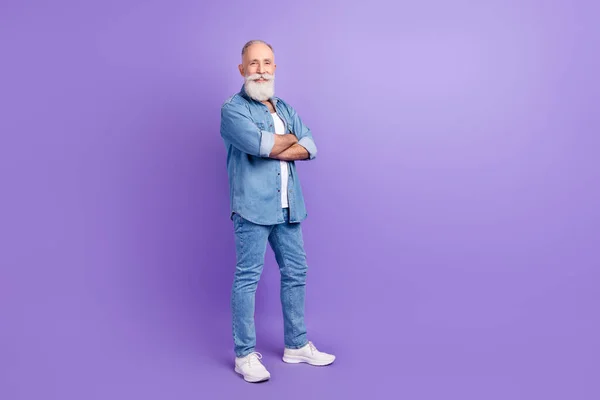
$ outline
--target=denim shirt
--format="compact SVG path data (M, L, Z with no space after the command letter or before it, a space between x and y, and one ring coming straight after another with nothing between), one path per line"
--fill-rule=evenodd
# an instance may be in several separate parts
M230 219L236 213L253 223L263 225L272 225L285 222L283 218L281 198L281 175L280 160L269 158L275 142L274 123L270 112L266 105L250 98L242 85L241 91L226 100L221 109L221 121L220 130L227 152L227 166L230 194ZM316 157L317 149L310 130L301 120L295 110L281 99L274 96L271 100L278 115L284 123L286 133L293 133L298 139L298 143L308 150L310 160ZM306 209L299 179L294 161L289 161L288 166L288 202L290 222L295 223L303 221L307 216Z

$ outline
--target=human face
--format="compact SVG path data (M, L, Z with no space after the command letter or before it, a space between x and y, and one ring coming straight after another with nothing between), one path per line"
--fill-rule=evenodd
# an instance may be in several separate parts
M242 60L242 64L239 65L239 70L245 81L245 87L246 91L250 97L258 101L265 101L274 96L274 74L276 67L274 60L274 55L272 51L267 45L260 43L256 43L247 48Z
M266 74L274 75L276 67L274 60L274 55L271 49L266 45L262 43L255 43L247 48L242 60L242 64L239 65L239 69L242 76L246 77L250 75L268 73ZM258 79L256 82L261 83L262 79Z

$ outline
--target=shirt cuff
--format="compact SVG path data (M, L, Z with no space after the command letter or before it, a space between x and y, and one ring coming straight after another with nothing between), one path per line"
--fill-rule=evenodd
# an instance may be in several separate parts
M302 137L298 142L298 144L305 148L308 151L309 155L309 159L311 160L315 158L317 153L317 149L315 144L313 140L309 137Z
M259 152L261 157L266 157L268 158L271 153L275 143L275 134L271 132L265 131L261 131L261 136L260 147Z

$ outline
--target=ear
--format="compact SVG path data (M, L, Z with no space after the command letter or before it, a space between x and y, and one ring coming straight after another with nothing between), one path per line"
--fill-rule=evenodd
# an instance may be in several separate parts
M243 66L244 65L240 64L238 66L239 71L242 76L244 76L244 71Z

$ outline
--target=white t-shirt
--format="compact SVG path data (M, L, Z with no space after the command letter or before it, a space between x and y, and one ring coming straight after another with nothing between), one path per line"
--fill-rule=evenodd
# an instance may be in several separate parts
M288 181L288 162L284 161L280 161L281 177L281 202L283 208L288 208L288 199L287 195ZM283 122L277 114L278 113L271 113L274 123L275 133L281 135L285 134L285 126Z

